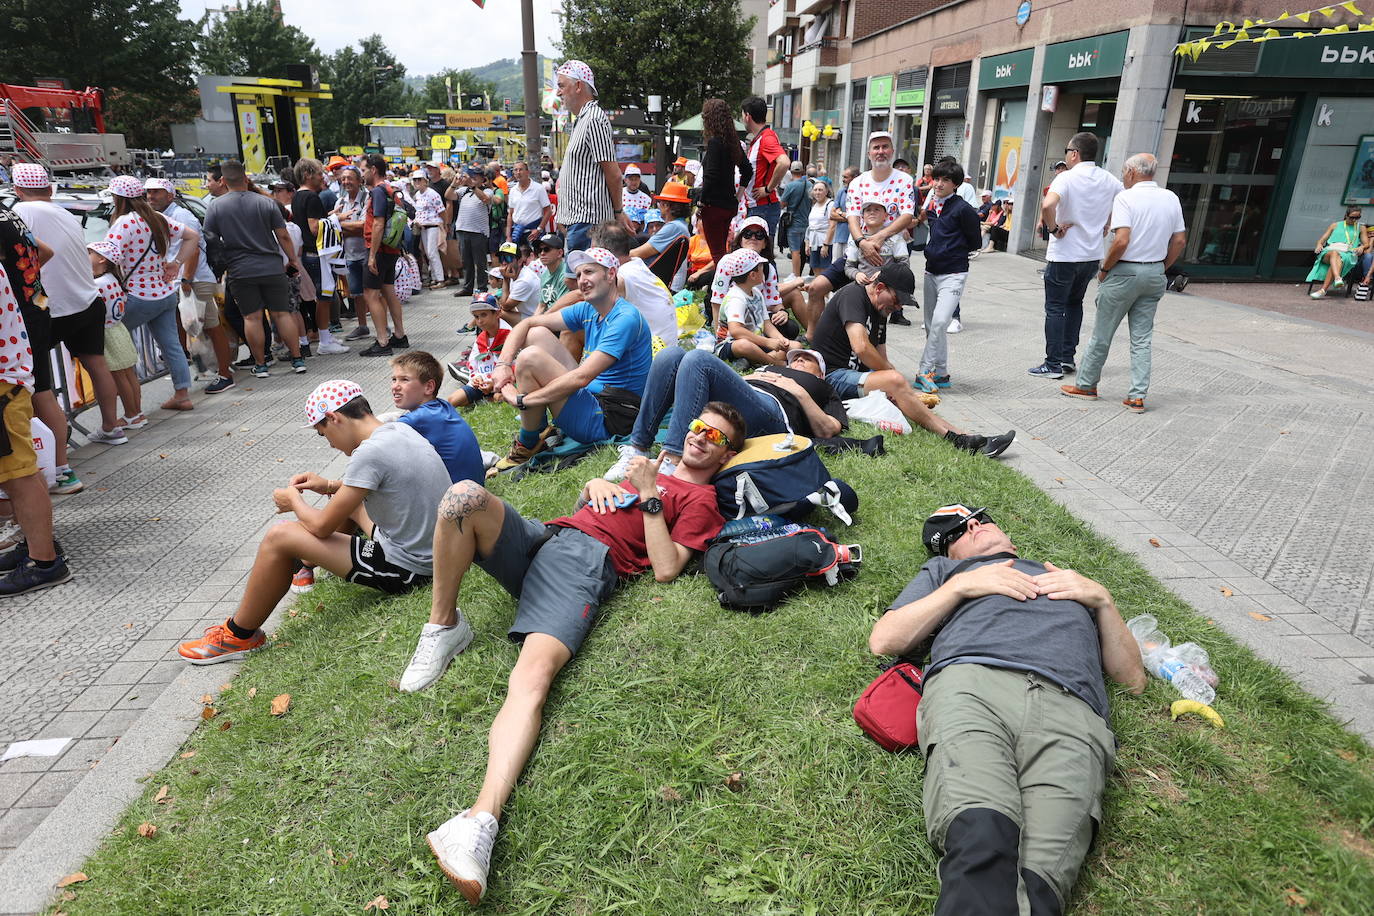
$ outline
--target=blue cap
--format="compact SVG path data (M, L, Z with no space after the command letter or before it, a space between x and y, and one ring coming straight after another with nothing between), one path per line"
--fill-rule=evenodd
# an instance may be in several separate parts
M647 225L648 223L657 222L661 223L665 221L659 208L650 208L644 212L644 218L643 222Z

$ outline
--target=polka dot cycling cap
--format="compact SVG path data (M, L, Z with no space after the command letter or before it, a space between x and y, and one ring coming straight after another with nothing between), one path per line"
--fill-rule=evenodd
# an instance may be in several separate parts
M728 277L733 278L739 277L750 272L764 261L758 252L748 248L740 248L727 254L721 258L718 271Z
M609 270L617 270L620 265L619 259L607 249L600 247L593 247L582 251L575 251L569 254L566 259L567 269L575 273L583 265L593 263L597 264Z
M109 189L112 194L127 198L136 198L144 195L144 183L132 176L122 175L110 180Z
M306 427L313 427L323 421L328 412L333 412L356 398L363 396L363 390L358 384L349 380L336 379L322 382L307 398L305 408L307 419Z
M572 79L579 80L586 83L595 95L596 89L592 68L583 62L574 58L566 61L557 68L556 73Z
M17 163L12 166L12 182L15 187L34 189L40 189L49 188L52 183L46 170L43 166L31 163Z

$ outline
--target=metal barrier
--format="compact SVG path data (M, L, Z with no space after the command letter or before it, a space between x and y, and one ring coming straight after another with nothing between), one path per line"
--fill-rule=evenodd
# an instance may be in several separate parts
M66 370L68 363L79 364L79 360L73 359L62 344L50 357L54 365L54 392L71 428L79 431L84 435L89 435L89 431L77 420L78 415L96 405L93 395L91 400L78 405L74 403L72 385ZM168 374L169 370L162 355L158 349L149 324L145 324L131 332L137 356L134 367L140 386Z

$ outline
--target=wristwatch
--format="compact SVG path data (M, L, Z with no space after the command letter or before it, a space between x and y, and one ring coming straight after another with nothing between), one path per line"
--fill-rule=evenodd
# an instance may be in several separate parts
M516 398L515 405L517 409L523 411L525 408L524 397L525 397L523 393L519 393Z
M652 515L657 515L661 513L663 509L663 503L657 496L639 500L638 505L642 512Z

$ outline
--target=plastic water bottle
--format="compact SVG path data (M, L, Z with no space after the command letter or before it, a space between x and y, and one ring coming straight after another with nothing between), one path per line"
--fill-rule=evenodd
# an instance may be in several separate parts
M1197 701L1205 705L1210 705L1215 698L1215 691L1207 682L1177 650L1173 648L1154 653L1147 659L1152 671L1162 679L1171 682L1184 698Z
M1170 648L1170 639L1159 629L1157 619L1151 615L1140 615L1127 622L1127 626L1136 639L1143 658Z
M1190 665L1211 687L1215 688L1218 684L1219 680L1214 670L1210 665L1209 657L1205 649L1192 642L1185 642L1174 647L1174 651Z

